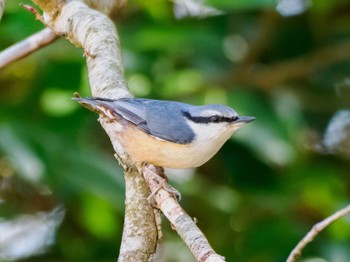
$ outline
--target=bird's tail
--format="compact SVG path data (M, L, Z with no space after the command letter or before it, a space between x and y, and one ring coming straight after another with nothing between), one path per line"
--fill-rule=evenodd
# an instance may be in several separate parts
M76 93L75 91L74 96L72 99L77 101L83 106L88 109L92 111L100 114L104 114L106 113L106 109L108 109L112 110L112 104L113 100L104 98L92 97L90 97L82 98L77 91Z

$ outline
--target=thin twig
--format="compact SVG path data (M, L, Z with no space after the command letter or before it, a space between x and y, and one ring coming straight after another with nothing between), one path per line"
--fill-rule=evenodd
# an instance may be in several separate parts
M27 56L41 48L45 47L54 41L58 38L56 34L52 32L49 28L46 28L21 41L21 42L17 43L10 47L0 52L0 69L1 69L13 62L23 58Z
M308 77L319 70L340 61L345 61L350 59L350 53L345 51L350 49L350 41L343 41L345 42L322 48L310 54L304 56L289 60L261 66L254 66L251 64L244 64L243 68L239 68L233 72L230 72L229 78L234 82L249 85L257 86L268 91L277 88L286 83L296 81Z
M0 20L1 20L5 6L5 0L0 0Z
M292 251L288 257L286 262L295 262L301 254L306 245L312 241L319 233L331 224L337 220L350 213L350 205L349 205L344 208L338 211L332 215L314 225L313 227L297 245Z

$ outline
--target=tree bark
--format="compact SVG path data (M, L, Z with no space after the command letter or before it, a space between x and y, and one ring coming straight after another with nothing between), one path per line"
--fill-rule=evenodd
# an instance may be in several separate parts
M78 1L57 1L33 0L44 12L45 23L57 34L64 37L77 46L84 48L87 62L90 86L91 90L93 96L115 99L132 96L128 90L124 75L121 52L118 35L115 27L113 23L108 17L97 11L90 8L82 2ZM126 193L125 221L122 242L119 259L121 261L152 261L158 238L158 232L154 213L147 201L149 190L142 176L136 171L131 164L132 162L117 140L116 133L112 123L102 120L100 122L110 138L114 149L125 166L125 169L130 171L125 171ZM101 5L95 7L102 9L105 2L111 5L111 1L90 1Z

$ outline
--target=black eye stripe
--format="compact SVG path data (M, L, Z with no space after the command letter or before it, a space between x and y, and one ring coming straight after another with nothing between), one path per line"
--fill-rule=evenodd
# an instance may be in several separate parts
M215 122L216 123L221 121L222 120L221 117L217 116L212 116L209 118L211 122Z
M229 123L237 121L239 118L238 116L234 117L233 118L220 116L216 115L208 117L197 117L191 116L189 112L183 112L183 115L190 120L196 123L213 123L227 122Z

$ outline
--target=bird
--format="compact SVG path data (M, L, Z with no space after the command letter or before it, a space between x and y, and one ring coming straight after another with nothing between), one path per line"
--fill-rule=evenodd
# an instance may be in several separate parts
M97 113L102 117L106 117L110 121L115 121L123 127L116 129L118 140L126 152L134 163L146 163L161 167L177 169L182 169L199 167L213 157L230 137L236 131L243 125L253 121L256 117L248 116L239 116L235 110L228 106L217 104L213 104L197 106L180 102L142 98L128 98L112 99L96 97L91 97L83 98L76 94L74 100L76 100L83 106Z

